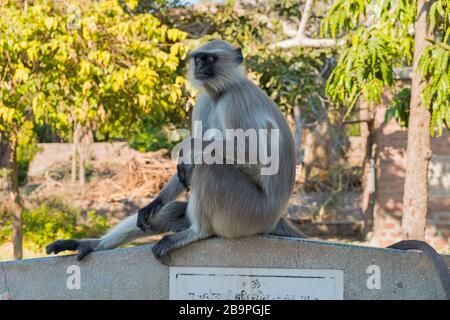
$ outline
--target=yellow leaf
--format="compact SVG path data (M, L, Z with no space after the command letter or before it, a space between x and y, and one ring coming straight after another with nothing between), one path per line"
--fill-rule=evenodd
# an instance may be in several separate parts
M27 54L28 58L32 61L36 61L37 59L37 55L36 48L32 47L27 50Z
M138 1L136 0L127 0L126 3L131 10L133 10L137 7L138 3Z
M22 82L27 80L29 76L29 71L28 69L23 67L20 67L16 69L13 79L18 82Z
M82 90L83 94L83 95L87 95L89 90L92 88L92 83L89 81L88 81L84 83L83 86Z
M174 91L173 90L170 94L171 101L174 103L178 102L177 101L177 97L178 99L177 93Z
M51 30L52 29L56 26L57 22L55 18L51 17L46 17L44 21L44 23L47 29Z

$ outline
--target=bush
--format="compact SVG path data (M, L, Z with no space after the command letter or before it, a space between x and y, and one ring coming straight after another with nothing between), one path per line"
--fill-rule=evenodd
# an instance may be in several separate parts
M135 149L141 152L155 151L161 149L171 149L175 143L171 143L170 139L170 135L167 130L162 128L154 127L149 126L139 131L133 132L128 139L131 148Z
M106 218L95 213L95 211L88 211L85 216L79 210L68 205L57 199L53 199L41 204L34 208L24 211L23 216L24 247L36 252L42 251L48 244L58 239L81 238L88 238L98 236L105 232L109 226ZM0 214L0 221L5 221L0 226L0 243L11 239L11 221L9 213L4 212Z

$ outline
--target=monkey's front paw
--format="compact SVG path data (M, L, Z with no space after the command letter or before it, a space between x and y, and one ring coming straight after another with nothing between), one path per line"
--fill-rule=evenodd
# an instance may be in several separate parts
M141 229L142 231L147 232L150 226L148 220L151 217L157 212L158 212L163 205L163 203L161 199L160 198L156 198L148 205L138 211L137 223L137 227Z
M153 254L158 261L165 265L169 265L170 259L169 253L170 249L169 245L171 241L169 240L167 236L158 241L154 246L153 245L152 252Z
M78 249L78 242L75 240L58 240L46 246L46 253L49 254L53 254L51 253L57 254L63 251L69 250L74 251Z
M177 175L180 182L185 188L188 191L190 191L190 182L194 165L190 164L191 165L183 163L185 162L180 162L177 166Z
M95 250L91 247L84 245L82 245L79 241L75 240L58 240L46 246L46 253L49 254L53 254L51 253L57 254L63 251L68 251L66 250L74 251L78 251L77 260L81 261L82 259L90 253L94 251Z

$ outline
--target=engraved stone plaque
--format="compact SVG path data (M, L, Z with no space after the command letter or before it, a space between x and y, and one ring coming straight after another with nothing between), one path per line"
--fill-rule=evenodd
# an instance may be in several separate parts
M202 267L170 267L169 294L170 299L186 299L203 300L218 299L241 300L283 300L287 299L298 300L319 300L324 299L343 300L343 270L313 269L288 269L256 268L224 268Z

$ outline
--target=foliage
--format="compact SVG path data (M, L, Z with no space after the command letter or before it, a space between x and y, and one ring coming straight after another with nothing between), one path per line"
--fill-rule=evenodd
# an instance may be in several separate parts
M428 80L423 91L423 96L425 104L431 111L432 116L430 125L433 133L441 136L443 127L445 126L450 130L450 46L445 46L442 44L436 44L426 48L424 53L421 58L419 65L424 77ZM449 42L450 32L450 27L447 33L447 38L446 42Z
M427 47L420 60L419 67L423 75L427 80L423 92L423 96L425 104L431 111L431 132L438 135L442 135L442 130L445 126L450 130L450 2L445 0L436 1L431 5L429 17L429 30L433 35L432 45Z
M0 208L0 243L6 242L6 241L10 240L11 236L11 229L12 221L10 212L9 212L4 208Z
M80 59L73 71L74 75L71 79L70 88L74 88L75 97L74 101L78 108L76 115L79 122L95 121L100 122L100 130L104 132L117 132L117 134L125 134L132 123L141 116L142 112L150 114L154 117L163 117L166 111L177 110L177 102L181 97L185 79L176 72L181 60L185 57L186 51L180 41L185 38L185 33L161 24L156 18L149 14L130 15L121 9L117 1L103 1L86 8L89 16L80 18L80 31L75 33L74 41L80 43L73 48Z
M361 96L370 102L380 103L383 86L394 86L394 68L411 64L413 51L413 34L416 11L416 2L412 0L337 0L333 5L322 25L322 34L334 37L342 37L346 40L346 44L339 52L339 58L336 66L327 82L326 92L334 101L346 105L349 114L355 106L357 99ZM428 41L433 42L426 49L420 60L419 68L426 82L423 94L425 104L430 110L432 115L431 132L440 135L444 126L449 128L450 118L450 11L450 4L445 0L437 0L431 6L429 20L429 31L432 36ZM385 119L396 118L402 126L406 126L409 107L409 95L406 89L401 88L388 111Z
M359 123L354 123L346 126L347 131L347 135L350 137L360 137L361 135L361 124Z
M261 86L267 92L270 97L276 101L281 110L287 113L291 112L294 106L302 106L305 117L310 116L311 120L320 113L318 111L323 105L323 101L320 96L323 91L323 84L320 77L320 70L324 65L325 54L320 52L305 52L301 50L295 50L290 53L272 52L256 52L247 58L247 66Z
M88 238L98 236L102 234L107 230L109 226L106 218L96 214L94 210L87 212L85 217L82 216L80 211L72 207L57 199L50 199L46 202L41 204L36 207L29 210L25 210L23 214L24 242L26 247L33 251L37 252L42 250L50 243L58 239L83 238ZM5 222L0 228L0 242L8 240L11 235L11 223L7 212L3 211L0 218Z
M327 107L323 98L323 81L321 72L325 67L325 61L330 57L329 50L313 50L303 49L281 50L267 50L269 45L285 37L280 20L288 21L298 16L300 2L289 0L272 0L260 4L246 7L245 3L239 3L240 7L233 1L207 8L200 11L190 10L180 17L173 19L179 28L188 30L192 24L201 25L207 25L208 33L199 39L191 40L191 46L197 46L209 40L220 38L242 48L249 77L259 84L275 101L283 112L290 113L296 105L302 107L302 117L311 122L323 116L323 109Z
M32 126L47 123L69 136L74 123L93 124L101 131L125 134L133 123L145 113L160 119L168 114L181 118L185 117L185 110L178 107L178 101L183 97L184 78L179 75L179 66L187 51L181 41L187 36L184 32L164 25L156 18L150 14L133 15L122 8L119 1L111 0L64 3L40 0L28 4L26 11L18 7L14 1L6 1L0 7L0 120L0 130L10 133L12 139L18 136L20 128L26 123ZM31 139L21 135L25 139Z
M412 1L368 0L364 1L358 0L351 1L343 0L338 0L333 5L327 18L323 19L322 34L334 37L342 36L346 41L346 45L340 50L337 64L328 80L326 92L333 100L348 107L349 114L360 96L370 102L379 103L382 92L384 86L392 86L394 82L394 67L410 63L412 59L413 38L410 31L415 19L415 6L412 5Z
M147 117L142 120L143 125L137 125L132 128L129 136L128 137L128 141L131 147L142 152L155 151L164 148L171 149L174 145L170 139L170 131L169 127L162 127L158 124L155 124L153 120Z
M389 122L392 117L396 120L400 126L405 128L408 127L409 114L411 94L411 90L408 88L403 88L393 98L391 103L388 107L385 114L385 122Z
M165 19L167 13L170 8L179 7L183 6L183 0L135 0L133 1L127 1L127 5L132 12L138 14L145 13L149 13L153 14L159 18ZM124 7L124 2L120 4ZM169 24L173 26L173 23Z

